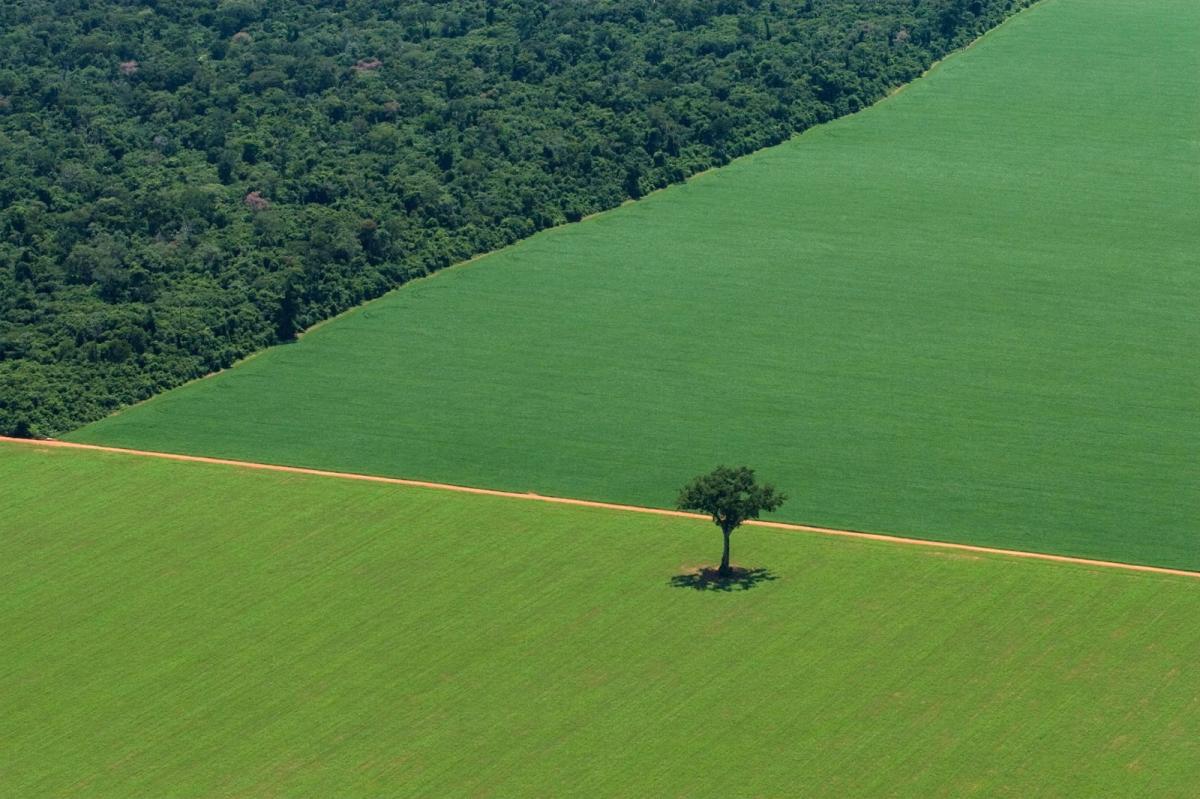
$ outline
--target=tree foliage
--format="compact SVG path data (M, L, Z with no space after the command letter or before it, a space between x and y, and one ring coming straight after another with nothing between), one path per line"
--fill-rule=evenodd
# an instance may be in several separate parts
M420 275L653 190L874 101L1029 0L600 0L581 4L542 0L221 0L26 0L0 4L0 431L52 435L207 372Z
M679 509L707 513L722 531L724 546L719 572L722 577L730 575L730 534L747 520L759 518L762 513L777 510L787 498L770 485L757 483L754 470L744 466L735 468L719 466L710 473L696 477L681 490L677 502Z

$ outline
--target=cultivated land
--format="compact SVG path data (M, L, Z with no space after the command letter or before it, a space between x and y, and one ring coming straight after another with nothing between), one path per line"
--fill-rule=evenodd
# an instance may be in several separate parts
M70 435L73 440L373 473L639 504L668 505L681 481L720 462L752 464L793 497L781 516L787 520L1199 569L1200 333L1200 198L1199 5L1191 0L1046 0L880 105L628 207L539 236L474 264L424 280L215 378L193 384Z
M708 523L331 479L0 443L0 676L0 794L17 796L424 795L588 795L1191 796L1200 777L1200 584L1196 580L991 557L968 557L900 546L746 528L735 535L738 561L770 569L776 579L731 594L672 587L668 578L716 553L720 535Z

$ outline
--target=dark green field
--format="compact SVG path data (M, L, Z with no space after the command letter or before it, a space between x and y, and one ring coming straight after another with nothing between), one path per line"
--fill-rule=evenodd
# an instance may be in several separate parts
M1200 777L1200 581L754 529L735 534L735 559L775 577L743 592L703 592L668 584L685 565L713 562L720 534L704 522L142 458L0 445L0 797L592 796L1193 797Z
M214 378L196 383L70 435L75 440L375 473L644 504L669 505L681 481L720 462L748 462L792 496L781 517L796 521L1200 569L1200 323L1200 89L1200 5L1192 0L1049 0L1015 18L883 104L630 206L538 237L466 267L417 283Z

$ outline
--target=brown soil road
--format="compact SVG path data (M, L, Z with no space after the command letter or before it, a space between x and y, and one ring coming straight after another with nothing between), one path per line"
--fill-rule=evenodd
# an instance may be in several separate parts
M204 463L280 472L365 481L569 505L704 520L709 520L706 516L682 511L497 490L400 478L361 474L152 451L147 451L61 441L20 439L0 436L0 442L33 446L78 449L190 462ZM750 525L769 528L964 552L1022 558L1132 571L1200 578L1200 572L1186 570L1041 553L920 539L882 534L761 520L746 522Z

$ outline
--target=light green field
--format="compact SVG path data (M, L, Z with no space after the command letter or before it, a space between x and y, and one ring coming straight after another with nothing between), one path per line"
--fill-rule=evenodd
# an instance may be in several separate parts
M792 496L780 517L810 523L1200 569L1200 322L1200 4L1192 0L1046 0L881 105L614 212L548 233L468 266L422 281L220 376L194 384L68 436L75 440L375 473L642 504L669 505L682 481L719 463L749 463Z
M701 592L668 584L685 564L713 562L720 533L703 522L223 467L0 445L0 795L7 797L589 796L1194 797L1200 774L1200 581L754 529L735 534L735 559L771 570L776 579L736 593Z

